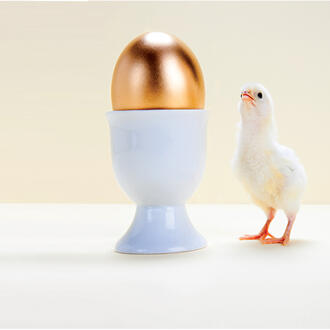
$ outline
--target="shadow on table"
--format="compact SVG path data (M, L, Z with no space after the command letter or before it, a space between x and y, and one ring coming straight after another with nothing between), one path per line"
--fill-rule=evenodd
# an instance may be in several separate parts
M319 241L303 239L294 239L290 241L289 245L285 246L278 244L262 244L258 241L245 241L231 242L227 242L228 246L227 248L231 249L232 253L237 256L243 256L247 255L262 256L268 255L269 256L279 256L284 255L289 256L298 254L303 256L310 253L310 251L314 251L314 248L321 244Z
M140 255L124 254L116 252L111 248L90 248L82 245L79 249L74 250L74 251L56 246L51 249L40 251L33 249L25 249L12 247L4 249L0 247L0 264L7 264L14 265L25 264L84 265L82 264L100 265L112 267L130 265L147 264L163 264L176 262L193 263L202 261L206 263L213 262L222 258L234 258L238 259L252 256L255 257L265 257L292 256L299 255L303 257L309 255L320 242L311 240L296 239L292 240L288 246L283 246L279 244L269 245L263 245L257 241L248 241L230 240L224 241L219 239L214 241L206 248L196 251L166 254L144 255Z
M189 261L194 260L198 260L208 253L207 249L202 249L198 251L185 252L181 253L145 255L135 255L118 253L111 249L99 251L66 251L62 249L60 251L56 251L56 249L40 251L35 251L10 250L2 251L0 250L0 264L26 264L69 264L71 265L88 264L108 266L117 266L130 264L132 265L142 263L145 265L147 263L154 264L158 262L162 263L171 262L174 260L184 260Z

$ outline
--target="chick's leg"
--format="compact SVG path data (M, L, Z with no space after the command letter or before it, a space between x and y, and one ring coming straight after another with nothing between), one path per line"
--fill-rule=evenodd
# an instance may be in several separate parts
M265 237L260 239L261 243L266 244L270 244L281 243L282 245L286 245L289 243L290 237L291 232L294 221L295 221L296 215L291 215L289 216L288 217L288 223L284 233L282 237L280 238L276 238L274 237L266 239Z
M288 223L285 232L283 236L284 239L282 244L285 245L287 245L289 243L291 231L296 217L296 215L293 215L288 217Z
M263 239L269 236L273 238L274 238L268 231L271 221L274 219L276 211L274 208L270 208L269 214L267 220L265 224L259 233L260 234L254 235L246 235L242 237L238 238L241 240L252 240Z

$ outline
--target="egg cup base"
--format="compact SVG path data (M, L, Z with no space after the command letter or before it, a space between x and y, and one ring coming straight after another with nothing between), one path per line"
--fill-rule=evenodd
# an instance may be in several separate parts
M207 243L205 239L193 226L189 218L184 205L166 206L154 206L138 205L134 219L130 227L123 237L120 239L115 248L116 252L128 254L163 254L183 252L197 250L206 247Z

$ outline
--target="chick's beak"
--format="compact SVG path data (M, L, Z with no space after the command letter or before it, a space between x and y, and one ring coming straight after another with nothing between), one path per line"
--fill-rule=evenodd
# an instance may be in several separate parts
M241 93L241 97L243 101L254 103L255 100L250 91L244 91Z
M241 97L243 101L250 101L250 100L254 101L254 97L252 96L250 91L244 91L241 93Z

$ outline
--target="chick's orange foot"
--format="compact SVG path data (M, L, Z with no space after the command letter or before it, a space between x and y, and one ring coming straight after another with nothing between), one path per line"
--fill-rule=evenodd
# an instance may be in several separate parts
M263 240L267 239L267 236L271 236L269 237L274 238L274 236L267 232L267 233L260 234L260 233L256 235L245 235L239 238L239 240Z
M241 240L258 240L263 244L279 244L286 245L289 243L289 239L288 237L284 237L278 238L275 237L269 233L261 235L262 234L254 235L246 235L242 237L238 238ZM270 236L270 238L267 238L267 236Z
M265 224L257 235L243 235L245 236L238 238L241 240L259 240L266 239L268 235L269 236L272 238L274 238L274 236L269 233L269 227L271 223L275 216L276 211L274 208L270 208L269 213L269 215Z
M284 237L278 238L272 237L274 238L268 238L260 239L260 242L263 244L280 244L285 245L289 242L286 242Z

